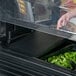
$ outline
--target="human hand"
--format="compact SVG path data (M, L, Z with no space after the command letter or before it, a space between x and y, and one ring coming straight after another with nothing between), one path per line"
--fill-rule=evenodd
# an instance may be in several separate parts
M61 17L58 21L57 26L58 31L62 26L64 26L69 22L70 18L70 14L68 13L67 13L62 16Z

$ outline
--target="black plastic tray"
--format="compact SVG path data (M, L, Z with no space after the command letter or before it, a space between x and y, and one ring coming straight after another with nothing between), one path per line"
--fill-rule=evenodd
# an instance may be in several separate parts
M47 62L48 62L48 58L54 56L58 56L60 54L64 54L66 52L71 52L69 51L75 52L76 50L76 44L72 44L68 45L65 47L59 50L53 52L53 53L46 55L40 58L43 60ZM74 69L68 69L71 70L76 70L76 66L75 68L76 64L75 63L73 64L72 62L73 68ZM69 68L64 68L66 69L67 69ZM61 67L63 68L65 67Z

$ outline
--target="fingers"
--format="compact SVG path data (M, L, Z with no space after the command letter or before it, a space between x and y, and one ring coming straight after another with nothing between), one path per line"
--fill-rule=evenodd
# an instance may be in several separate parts
M66 14L62 16L58 21L57 26L57 30L58 30L63 26L64 26L68 23L69 19L69 18L68 14Z
M57 29L58 31L62 26L63 20L61 18L58 20Z
M62 16L58 21L57 26L57 30L58 30L63 26L65 25L65 20L66 22L65 17L66 16Z

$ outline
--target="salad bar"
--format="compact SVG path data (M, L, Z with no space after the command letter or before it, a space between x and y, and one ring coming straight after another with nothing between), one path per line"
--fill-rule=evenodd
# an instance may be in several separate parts
M69 22L67 25L57 30L56 27L57 22L61 15L61 11L64 10L60 7L61 1L62 0L10 0L0 0L0 76L76 76L76 29L76 25L74 20Z
M75 70L76 68L76 49L74 44L70 44L72 45L69 45L65 47L62 49L60 49L60 50L53 53L49 55L46 55L44 58L43 56L43 60L47 61L47 62L55 64L64 68L70 69L71 70Z

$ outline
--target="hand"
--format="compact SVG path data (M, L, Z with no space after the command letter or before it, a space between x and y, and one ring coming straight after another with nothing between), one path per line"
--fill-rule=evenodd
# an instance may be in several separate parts
M58 31L62 26L64 26L69 22L70 18L70 17L69 13L64 14L58 21L57 26Z

